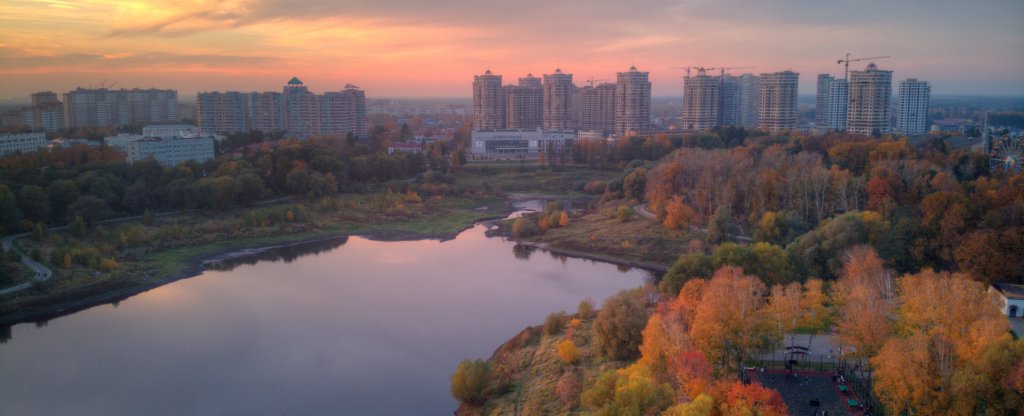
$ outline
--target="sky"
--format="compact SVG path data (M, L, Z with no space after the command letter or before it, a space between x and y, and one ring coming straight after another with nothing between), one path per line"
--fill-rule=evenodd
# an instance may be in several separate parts
M294 75L315 92L341 90L347 82L362 87L369 97L470 97L472 76L490 69L510 83L530 72L538 76L560 68L582 86L589 79L614 81L615 73L636 65L640 71L649 71L654 97L681 96L684 71L671 67L751 67L730 71L734 74L793 70L800 73L799 94L814 94L817 73L842 76L843 67L835 62L849 52L855 57L892 56L876 61L880 68L893 70L894 83L910 77L931 81L934 94L1024 95L1024 1L1018 0L633 0L525 0L503 1L469 0L0 0L0 99L21 98L38 91L65 92L79 86L114 85L118 88L172 88L185 100L199 91L277 91ZM851 63L851 69L864 67L867 61Z

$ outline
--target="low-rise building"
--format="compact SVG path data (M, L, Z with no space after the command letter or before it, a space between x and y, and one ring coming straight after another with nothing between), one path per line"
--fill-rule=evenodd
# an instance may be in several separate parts
M125 149L127 154L126 162L130 164L139 161L152 157L160 164L166 166L174 166L187 161L194 161L201 163L214 159L214 138L210 136L201 136L179 137L171 136L169 137L149 137L128 142Z
M148 137L169 137L173 136L184 137L194 135L199 135L201 132L198 126L183 124L173 124L171 125L148 125L142 128L142 135Z
M388 148L388 154L393 154L397 152L418 153L423 153L425 152L423 144L412 142L396 142L391 144Z
M0 134L0 156L4 156L19 153L28 153L33 152L41 148L47 147L48 143L46 138L46 134L42 132L37 132L33 133Z
M1024 317L1024 285L1008 283L995 283L990 287L989 292L997 295L1001 312L1011 318Z
M576 131L546 131L539 129L512 129L474 130L471 137L470 160L486 160L539 159L543 153L550 156L568 154L577 135Z

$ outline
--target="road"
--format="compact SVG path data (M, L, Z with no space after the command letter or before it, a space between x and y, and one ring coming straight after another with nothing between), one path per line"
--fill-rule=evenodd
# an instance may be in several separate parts
M643 203L632 206L633 209L637 214L652 220L657 220L657 217L647 209L647 204ZM726 236L737 241L752 243L753 241L752 237L739 235L727 234ZM708 230L704 228L689 224L690 230L706 234Z

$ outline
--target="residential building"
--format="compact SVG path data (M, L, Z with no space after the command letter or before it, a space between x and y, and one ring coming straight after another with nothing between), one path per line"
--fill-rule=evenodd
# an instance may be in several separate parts
M39 92L31 94L31 104L33 107L56 103L60 102L57 94L50 91L44 92Z
M738 82L736 78L730 75L723 74L718 77L720 84L720 94L717 126L735 126L739 124L739 97Z
M815 109L815 127L819 128L827 128L829 118L830 90L832 82L835 78L828 74L819 74L817 80L816 102Z
M152 157L160 164L166 166L175 166L183 162L192 161L202 163L214 159L214 140L213 136L179 137L170 136L168 137L149 137L128 142L125 147L127 155L126 162L130 164L139 161Z
M5 156L18 153L29 153L34 152L40 148L47 147L48 143L44 132L36 132L32 133L24 133L0 134L0 156Z
M474 160L539 159L542 154L549 158L560 157L568 157L577 134L573 131L546 131L539 129L516 129L474 130L472 133L469 157Z
M774 133L782 132L796 127L798 118L797 107L798 73L790 71L766 73L760 74L759 109L759 128Z
M247 125L247 131L251 131L258 130L266 133L277 132L281 132L285 130L285 124L283 112L283 97L282 93L274 92L252 92L247 94L246 105L246 121L251 122L251 126Z
M244 93L231 91L227 92L201 92L197 94L196 103L196 122L200 130L207 133L226 133L224 134L247 132L252 130L251 122L247 114L247 102L250 96Z
M560 131L575 128L571 124L572 96L575 89L572 79L572 74L565 74L560 69L556 69L554 74L543 74L543 113L542 127L546 130Z
M850 71L849 84L849 103L847 117L847 131L851 133L866 135L889 133L890 129L890 111L892 87L891 83L892 71L878 69L874 63L870 63L864 71Z
M201 132L199 127L185 124L176 124L172 125L150 125L142 127L142 135L148 137L165 137L176 136L181 137L199 135Z
M111 90L106 88L92 89L79 88L64 94L64 121L67 127L75 128L86 127L114 127L134 124L175 122L179 120L178 109L177 91L154 89Z
M542 126L543 98L543 91L541 80L530 74L518 80L518 85L508 85L503 87L505 119L504 127L510 129L534 129Z
M900 82L899 87L897 110L897 131L902 134L907 135L918 135L926 133L927 120L931 87L927 81L921 81L912 78Z
M314 94L296 77L292 77L283 88L282 95L284 109L283 113L285 124L285 131L290 135L300 138L308 138L319 134L319 106L318 97Z
M603 83L596 86L586 86L578 90L580 118L579 129L589 131L596 131L602 134L611 134L616 128L616 112L617 84Z
M684 80L683 104L681 120L684 130L706 131L718 126L721 101L721 79L707 74L703 68L698 70L696 75L692 76L688 73Z
M828 100L827 105L826 124L819 127L839 131L845 130L847 125L847 118L849 99L848 82L843 79L833 79L829 84Z
M339 92L326 92L321 95L317 95L319 115L318 120L319 126L315 135L341 137L351 133L360 138L366 130L365 123L366 118L365 111L365 96L362 90L352 84L347 84L344 90Z
M627 72L617 72L617 79L614 104L615 112L615 135L625 135L631 132L647 132L650 128L651 100L651 85L648 72L639 72L635 66L631 66Z
M758 128L758 116L760 80L757 76L750 74L743 74L737 78L738 124L745 128Z
M505 121L505 116L504 112L505 102L503 95L502 76L493 74L489 69L482 75L474 75L473 90L473 129L500 129L504 127Z

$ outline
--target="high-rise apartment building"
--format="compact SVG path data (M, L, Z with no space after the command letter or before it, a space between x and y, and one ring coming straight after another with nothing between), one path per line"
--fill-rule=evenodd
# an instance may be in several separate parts
M613 133L616 129L616 106L617 84L603 83L596 86L586 86L579 89L580 129L586 131L594 131L599 132L603 135Z
M533 129L541 127L542 123L543 95L541 80L529 74L525 78L518 78L518 85L507 85L503 87L505 102L504 108L505 112L505 127L509 129Z
M738 124L745 128L757 128L758 124L758 116L760 80L757 76L750 74L743 74L737 78Z
M820 128L825 128L828 124L829 114L828 114L830 98L830 91L831 83L835 78L828 74L819 74L817 78L816 103L815 110L815 127Z
M615 110L615 126L614 130L617 135L625 135L631 132L647 132L650 128L651 96L651 84L649 80L649 73L638 71L635 66L631 66L627 72L618 72L614 102Z
M829 84L828 100L826 111L826 123L822 128L840 131L845 130L847 125L847 118L849 99L848 82L843 79L834 79Z
M847 131L851 133L869 135L876 133L881 134L889 132L890 128L891 81L892 71L878 69L874 63L870 63L864 71L850 71L849 86L849 102L847 120Z
M505 101L503 95L502 76L493 74L489 69L482 75L474 75L473 92L473 129L499 129L504 128L505 120Z
M897 110L897 131L902 134L907 135L918 135L927 133L926 127L930 97L930 84L926 81L921 81L912 78L900 82L899 87Z
M247 116L247 106L248 94L237 92L199 92L196 98L196 122L201 131L209 133L238 133L252 130L251 123Z
M738 83L736 78L730 75L723 74L719 77L720 87L720 94L717 126L734 126L739 124L739 98Z
M684 129L700 131L705 131L718 126L721 101L721 78L708 75L704 69L700 69L695 76L687 75L684 79L683 105L681 118Z
M760 74L759 109L759 128L773 133L777 133L797 127L797 101L798 79L799 74L791 71Z
M197 94L196 105L197 124L204 133L230 133L255 131L270 132L286 132L293 137L304 138L315 136L344 136L351 133L357 137L366 137L366 112L365 93L356 86L349 84L340 92L330 92L320 95L313 94L295 77L279 92L201 92Z
M32 107L45 105L50 104L59 103L58 97L56 93L48 91L44 92L40 92L31 94L31 103Z
M178 118L178 103L176 90L164 90L154 89L110 90L105 88L93 89L79 88L64 94L64 121L67 127L114 127L135 124L177 122Z
M562 131L574 128L571 121L572 117L572 96L575 89L572 79L572 74L565 74L560 69L556 69L554 74L543 74L543 114L542 127L546 130L555 130Z

